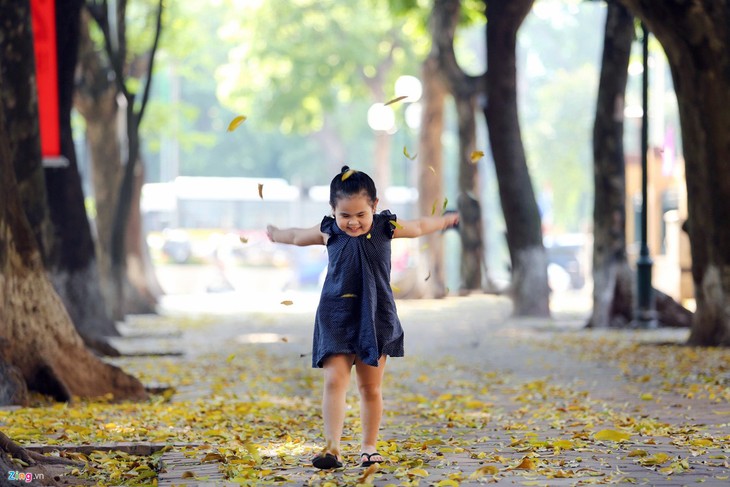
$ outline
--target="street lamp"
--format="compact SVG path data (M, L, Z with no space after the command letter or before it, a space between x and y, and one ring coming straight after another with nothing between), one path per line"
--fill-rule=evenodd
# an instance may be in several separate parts
M637 260L637 307L635 319L637 326L644 328L657 328L652 287L652 260L650 256L647 240L648 176L648 41L649 32L646 25L642 22L643 41L642 45L643 53L642 96L642 107L643 111L641 131L642 195L641 220L641 243L639 256Z

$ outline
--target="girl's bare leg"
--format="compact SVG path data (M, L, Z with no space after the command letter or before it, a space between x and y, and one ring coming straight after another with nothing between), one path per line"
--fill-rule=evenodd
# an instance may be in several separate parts
M352 355L339 354L328 357L323 364L324 374L324 385L322 405L322 410L324 422L324 434L328 451L340 459L340 443L342 435L345 415L346 401L346 394L349 384L353 359Z
M381 356L378 367L374 367L363 363L358 357L355 360L356 371L361 401L362 445L362 452L370 454L375 452L383 409L382 391L381 387L385 368L386 356ZM373 456L372 461L383 461L382 457L377 456Z

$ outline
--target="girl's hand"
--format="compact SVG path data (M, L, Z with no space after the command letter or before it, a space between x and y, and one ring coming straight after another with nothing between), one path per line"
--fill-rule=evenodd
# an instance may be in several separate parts
M455 212L447 212L443 215L444 221L444 225L443 230L445 230L456 227L459 222L459 216L458 212L454 211Z
M267 225L267 229L266 230L267 236L271 242L275 242L273 235L273 232L277 230L278 230L278 228L272 225Z

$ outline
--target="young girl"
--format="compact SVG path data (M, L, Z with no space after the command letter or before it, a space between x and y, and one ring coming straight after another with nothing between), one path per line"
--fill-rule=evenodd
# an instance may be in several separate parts
M321 223L312 227L280 229L270 224L267 228L268 237L273 242L303 246L322 244L327 246L329 264L315 320L312 365L324 369L324 389L322 407L326 448L312 460L315 468L329 469L342 467L339 451L346 409L346 393L350 380L351 367L355 366L361 403L362 443L360 462L363 467L383 462L384 458L375 450L383 408L381 385L387 356L400 357L404 355L403 330L399 321L390 282L392 238L412 238L455 226L458 221L458 214L420 218L412 221L399 220L387 210L376 214L377 202L375 183L368 175L345 167L331 180L329 201L334 215L324 217Z

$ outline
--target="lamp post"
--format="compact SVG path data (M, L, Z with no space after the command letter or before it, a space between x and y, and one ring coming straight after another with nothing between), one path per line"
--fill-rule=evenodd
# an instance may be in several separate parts
M635 319L636 325L643 328L657 328L657 322L655 317L654 300L652 288L652 260L650 256L647 240L648 176L648 41L649 32L646 26L642 21L643 44L642 105L641 146L642 182L641 231L640 253L637 262L637 307Z

